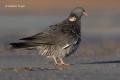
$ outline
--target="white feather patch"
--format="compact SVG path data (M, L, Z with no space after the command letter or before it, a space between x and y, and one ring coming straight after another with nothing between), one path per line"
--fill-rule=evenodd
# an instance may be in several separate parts
M76 17L70 17L69 20L70 21L72 22L76 21Z
M62 49L64 49L70 46L70 44L66 44Z

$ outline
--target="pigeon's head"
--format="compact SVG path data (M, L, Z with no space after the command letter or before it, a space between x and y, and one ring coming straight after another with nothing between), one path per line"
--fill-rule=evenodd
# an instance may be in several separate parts
M86 13L84 8L82 7L78 7L74 8L71 12L71 13L69 17L69 21L73 21L80 20L81 16L86 15L84 16L88 16L87 13Z

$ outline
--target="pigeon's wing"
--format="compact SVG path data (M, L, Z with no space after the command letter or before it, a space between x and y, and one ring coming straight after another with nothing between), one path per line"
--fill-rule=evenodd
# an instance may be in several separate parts
M46 35L42 32L39 33L29 37L22 38L19 40L34 40L38 38L39 37L40 38L44 36L42 35Z
M26 42L30 42L36 44L46 44L53 45L54 43L54 38L53 40L54 36L53 35L47 32L42 32L40 33L39 33L30 37L22 38L19 40L25 40Z
M50 37L49 32L57 32L55 31L59 30L59 26L57 24L49 26L48 30L45 32L41 32L32 36L19 39L20 40L30 41L33 40L40 39L48 37Z
M65 23L67 22L62 22L62 23L49 26L49 29L45 32L41 32L37 34L30 37L22 38L19 40L24 40L24 41L32 43L36 45L37 43L37 45L42 44L48 44L52 45L56 44L64 48L66 48L66 44L68 48L68 43L69 45L70 46L76 42L76 40L74 40L73 35L70 34L70 32L71 32L73 28L72 28L71 24Z

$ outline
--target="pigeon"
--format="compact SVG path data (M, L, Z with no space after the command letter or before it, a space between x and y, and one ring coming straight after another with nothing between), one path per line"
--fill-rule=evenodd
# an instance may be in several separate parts
M70 65L66 63L65 63L63 59L64 58L69 56L74 53L75 53L75 52L78 48L80 44L81 40L81 18L83 15L88 16L83 7L77 7L73 9L67 18L63 21L54 25L49 26L47 29L39 33L29 37L21 38L22 42L15 43L11 43L9 44L13 47L11 48L18 49L29 49L27 50L32 49L36 49L39 53L39 54L47 57L51 57L56 65Z

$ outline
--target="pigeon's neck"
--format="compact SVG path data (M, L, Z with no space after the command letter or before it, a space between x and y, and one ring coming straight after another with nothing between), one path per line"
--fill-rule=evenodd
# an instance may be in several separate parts
M71 21L73 22L69 21L69 17L65 22L65 24L69 25L67 27L68 31L69 29L70 31L71 32L78 36L79 38L81 35L81 20ZM66 28L65 26L64 28Z
M80 36L81 36L81 21L79 20L74 23L72 25L74 29L76 34Z

